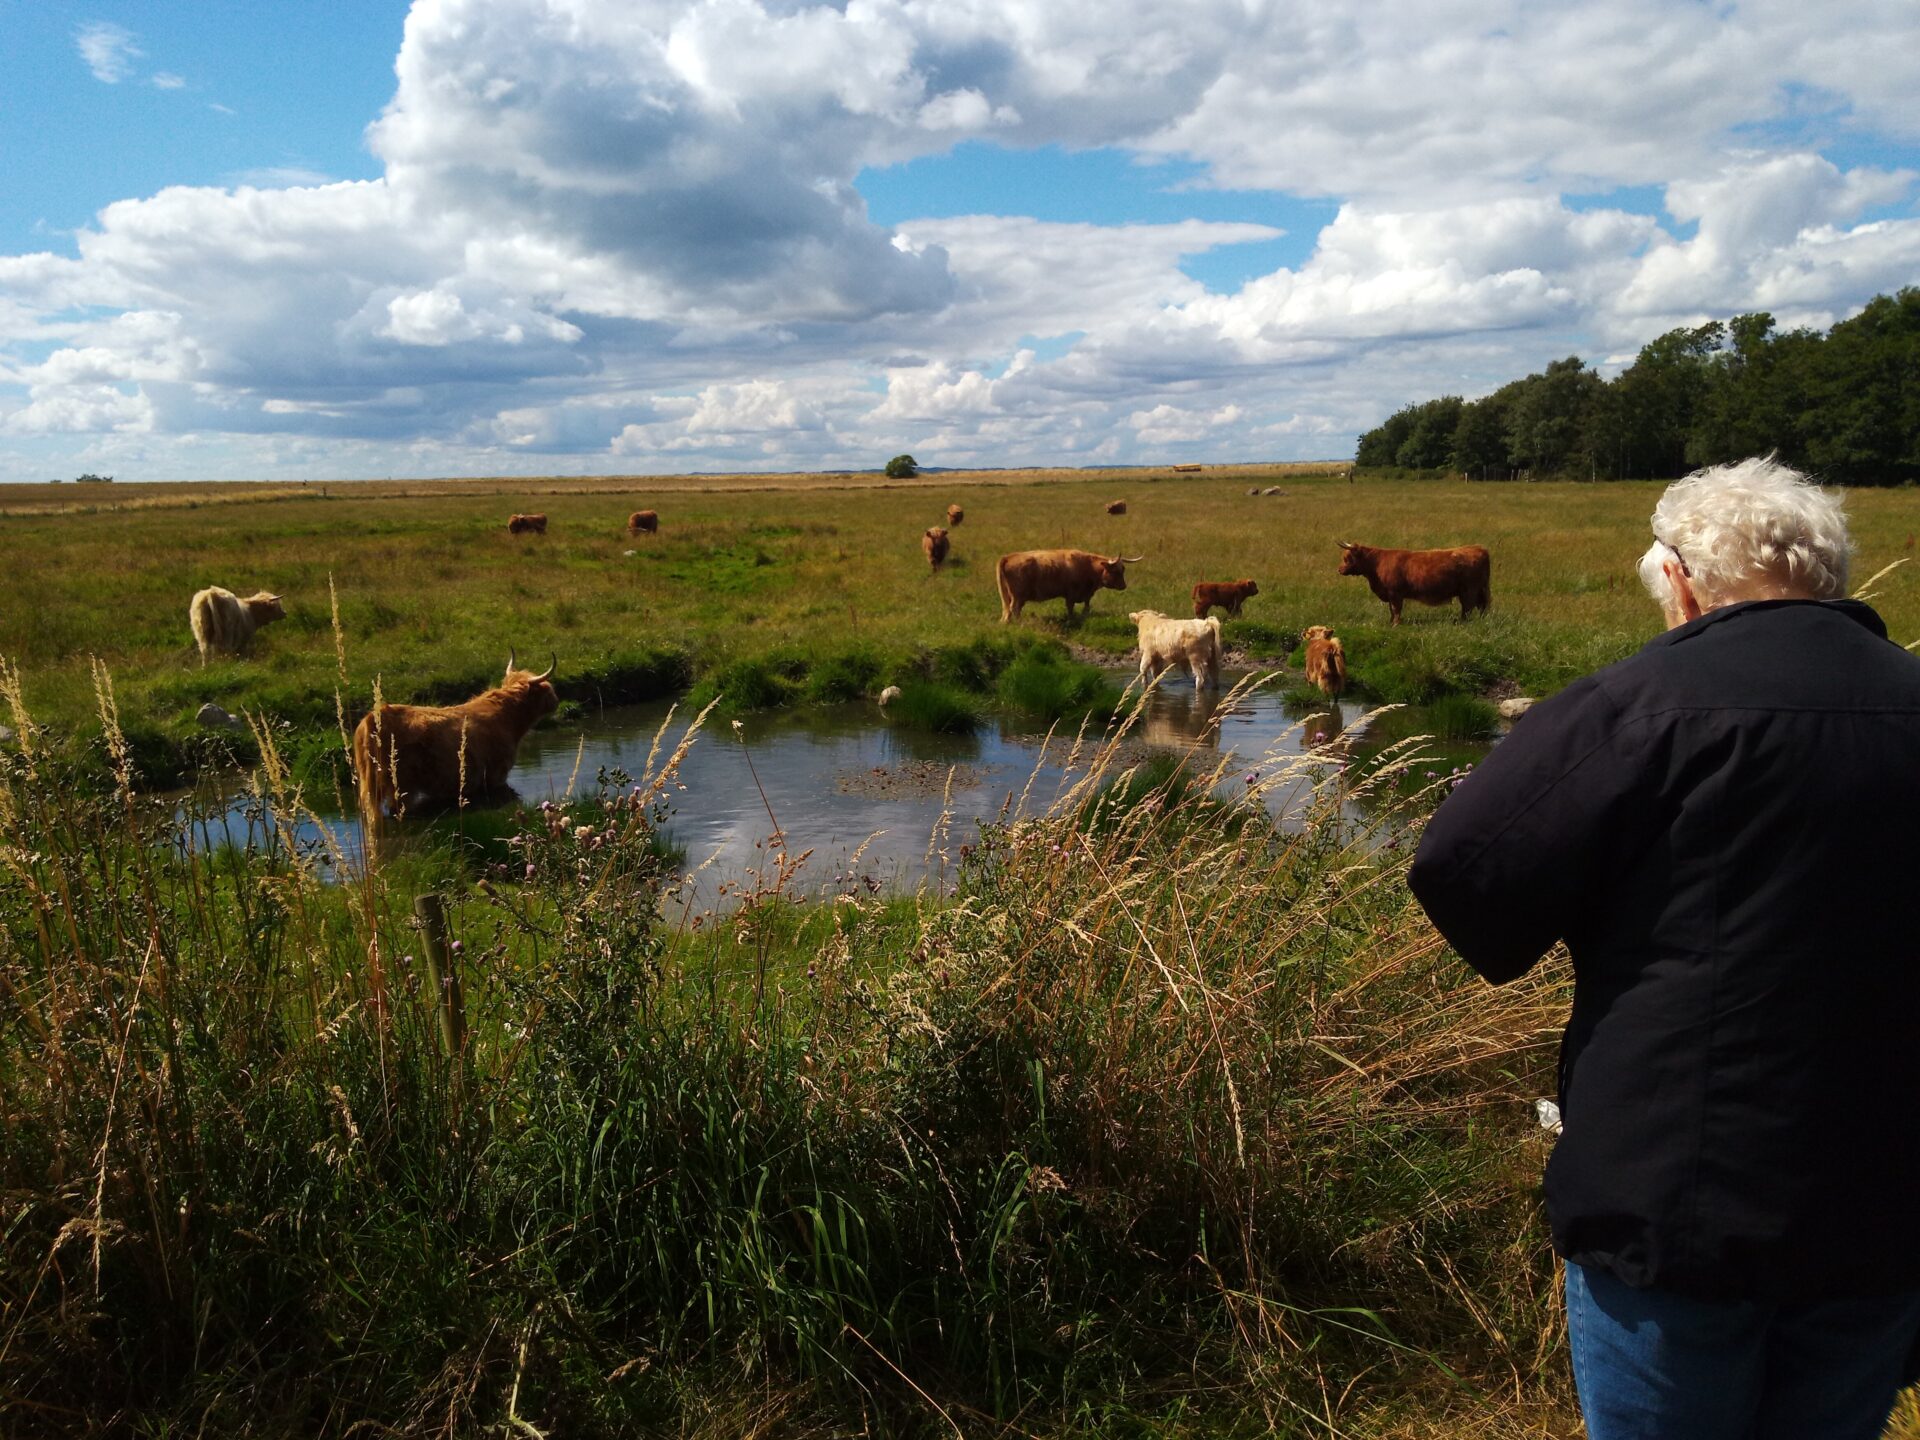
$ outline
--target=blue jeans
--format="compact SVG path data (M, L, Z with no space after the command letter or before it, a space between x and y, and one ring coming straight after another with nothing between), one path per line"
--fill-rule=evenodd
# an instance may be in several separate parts
M1590 1440L1879 1440L1920 1329L1920 1293L1792 1306L1750 1301L1701 1301L1666 1292L1631 1288L1603 1271L1569 1263L1565 1267L1569 1336L1576 1382Z

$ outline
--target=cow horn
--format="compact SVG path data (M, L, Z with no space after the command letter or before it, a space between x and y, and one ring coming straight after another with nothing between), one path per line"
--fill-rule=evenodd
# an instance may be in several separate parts
M1143 555L1130 556L1132 557L1124 556L1115 557L1121 563L1136 563L1142 561L1147 557Z
M510 647L509 657L506 667L507 674L511 674L515 668L516 660L516 651Z
M548 679L557 667L557 652L550 652L550 665L548 670L533 677L534 681L544 681Z

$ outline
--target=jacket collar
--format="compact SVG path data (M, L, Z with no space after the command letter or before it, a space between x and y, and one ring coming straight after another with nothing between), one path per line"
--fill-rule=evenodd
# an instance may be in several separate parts
M1886 626L1877 612L1863 602L1850 599L1827 601L1795 599L1779 599L1742 602L1714 609L1681 626L1665 632L1650 641L1648 647L1680 643L1711 627L1736 619L1784 609L1812 607L1844 616L1882 640L1888 638Z

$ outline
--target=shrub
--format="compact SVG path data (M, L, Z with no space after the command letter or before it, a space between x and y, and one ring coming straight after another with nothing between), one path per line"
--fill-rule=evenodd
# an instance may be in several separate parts
M1457 694L1442 696L1427 707L1415 722L1441 741L1462 742L1483 740L1494 733L1499 715L1494 706L1475 697Z
M1100 668L1074 661L1053 648L1034 648L1021 655L999 677L996 689L1001 700L1009 707L1035 719L1050 721L1087 715L1110 716L1120 699L1120 690Z
M798 687L776 659L763 657L732 662L708 673L694 686L688 698L689 705L697 711L717 699L720 713L733 714L780 707L793 699Z
M935 681L909 680L900 685L901 693L888 708L889 717L914 728L944 733L971 733L981 722L980 708L966 693Z
M825 657L814 664L808 677L807 694L810 699L822 703L841 703L867 697L874 693L882 670L882 661L870 651L858 650Z
M1242 619L1224 619L1222 630L1223 644L1265 658L1284 658L1300 646L1301 642L1299 629L1276 626L1260 620Z
M988 634L961 645L938 647L923 657L922 668L925 676L941 683L979 692L991 691L997 677L1020 651L1021 641Z
M928 1403L966 1415L972 1429L1047 1434L1264 1434L1297 1411L1344 1433L1375 1434L1384 1399L1399 1433L1443 1372L1436 1408L1457 1415L1471 1384L1546 1394L1557 1272L1534 1202L1540 1142L1526 1102L1549 1087L1565 977L1548 968L1489 992L1449 957L1401 883L1417 813L1392 806L1365 822L1382 777L1302 764L1314 794L1282 834L1253 802L1217 800L1167 756L1123 775L1124 748L1093 746L1081 787L1042 812L983 829L949 902L852 897L807 909L772 887L692 922L663 913L662 797L672 783L610 784L598 800L451 822L500 874L441 878L465 994L465 1044L449 1055L410 902L445 854L375 864L351 886L328 885L274 833L210 856L112 794L86 795L52 759L0 752L0 804L10 824L0 894L0 1193L0 1292L10 1297L0 1408L77 1433L679 1433L875 1434L929 1434ZM264 785L285 773L268 740Z

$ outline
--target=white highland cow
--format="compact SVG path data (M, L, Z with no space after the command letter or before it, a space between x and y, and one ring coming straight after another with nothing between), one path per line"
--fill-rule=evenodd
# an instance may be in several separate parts
M1196 688L1218 689L1220 681L1221 647L1220 639L1221 623L1217 616L1204 619L1172 619L1156 611L1144 610L1131 613L1128 618L1137 625L1140 654L1139 675L1143 682L1166 667L1184 664L1190 669Z
M286 616L281 596L262 591L243 599L222 587L210 587L195 593L190 604L190 623L203 667L210 653L241 654L248 649L258 628Z

